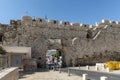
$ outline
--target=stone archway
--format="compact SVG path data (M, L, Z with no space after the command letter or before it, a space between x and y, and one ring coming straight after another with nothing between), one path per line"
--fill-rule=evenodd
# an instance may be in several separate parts
M44 37L40 38L37 38L32 44L32 57L37 59L38 61L39 66L37 67L41 68L45 68L46 66L46 51L52 49L54 49L62 51L62 55L64 60L63 63L64 66L69 66L70 64L70 57L71 59L70 55L74 52L70 51L73 50L70 48L72 48L71 44L71 40L69 39L63 39L65 38L61 39L56 38L52 39L48 38L50 39L48 39Z
M63 62L62 64L64 68L66 65L66 58L65 60L66 53L63 47L64 47L62 44L62 43L61 39L48 39L48 42L46 51L49 50L54 49L58 52L59 56L62 56Z

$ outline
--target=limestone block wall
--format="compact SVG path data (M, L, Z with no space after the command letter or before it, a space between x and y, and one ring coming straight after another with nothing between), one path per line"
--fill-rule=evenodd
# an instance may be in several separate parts
M108 55L108 57L106 57L105 56L104 60L101 58L101 61L106 61L105 60L105 58L106 58L106 60L110 60L111 59L107 59L107 58L113 57L109 55L111 55L115 56L113 55L119 56L120 52L120 43L119 45L120 40L120 36L119 32L120 28L119 28L115 26L113 27L109 27L105 30L102 30L101 34L94 40L89 39L91 40L84 39L86 40L83 39L83 38L79 40L78 41L77 43L79 44L75 47L78 47L76 48L77 54L75 54L79 56L79 58L87 57L86 56L87 54L88 60L90 56L91 58L94 54L97 55ZM118 60L120 60L120 56L119 58L118 57L115 59L114 57L114 60ZM109 51L108 52L108 53L105 52ZM116 52L119 53L117 54L116 53ZM112 60L113 60L112 58L111 61ZM98 61L100 61L99 59Z
M0 24L0 27L2 27L4 34L4 36L3 45L8 46L21 46L32 47L32 57L37 58L41 57L41 61L45 63L45 54L47 50L51 47L55 49L60 48L63 49L64 53L65 53L67 65L69 62L70 58L76 59L74 58L79 57L81 58L87 55L88 56L92 56L92 54L97 53L103 52L107 50L108 51L116 51L120 52L120 22L106 20L102 20L102 22L96 23L96 25L91 27L90 25L86 24L75 23L71 23L67 21L64 21L60 22L56 20L51 20L47 21L46 19L42 18L36 18L32 19L32 18L28 16L24 16L23 15L22 20L11 21L11 23L10 25L4 25ZM49 40L50 39L60 39L61 41L61 45L57 45L57 48L56 47L55 45L50 45ZM75 38L79 38L74 41L74 45L72 44L72 40ZM5 30L4 28L3 30L4 26L6 26ZM86 36L89 35L90 37ZM90 33L90 34L88 33L89 31Z
M10 68L4 70L0 72L0 80L18 80L19 79L19 75L18 68L12 68L14 67Z

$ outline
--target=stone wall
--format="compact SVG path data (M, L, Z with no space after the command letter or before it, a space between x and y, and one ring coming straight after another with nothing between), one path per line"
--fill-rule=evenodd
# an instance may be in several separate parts
M19 75L18 68L8 68L6 69L1 71L0 74L0 80L18 80L19 79Z
M64 55L66 60L67 65L69 65L71 58L74 63L77 57L82 58L85 56L90 56L95 53L98 53L106 51L106 50L111 51L115 51L119 52L120 40L120 23L115 21L102 20L102 22L98 23L96 23L96 25L91 27L91 25L85 24L75 23L71 23L67 21L64 21L60 22L56 20L51 20L47 21L47 20L43 18L39 18L33 19L31 17L27 16L23 16L22 19L23 20L12 20L9 25L5 25L1 24L0 27L3 28L1 31L2 32L4 36L3 41L3 45L8 46L21 46L32 47L32 57L40 60L41 65L45 65L45 54L48 49L61 49L64 51ZM50 39L59 39L61 40L61 44L52 43L48 40ZM5 26L6 26L5 29L4 27Z

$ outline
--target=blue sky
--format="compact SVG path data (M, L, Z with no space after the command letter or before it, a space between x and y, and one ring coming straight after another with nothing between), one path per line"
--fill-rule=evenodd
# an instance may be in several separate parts
M10 19L16 19L14 20L21 19L22 16L27 15L34 17L34 16L37 17L44 18L46 15L48 18L49 19L55 19L61 21L61 20L73 22L86 23L91 24L95 24L95 22L99 22L103 19L115 20L119 20L120 22L120 0L0 0L0 23L3 23L8 24ZM29 13L26 13L27 12Z

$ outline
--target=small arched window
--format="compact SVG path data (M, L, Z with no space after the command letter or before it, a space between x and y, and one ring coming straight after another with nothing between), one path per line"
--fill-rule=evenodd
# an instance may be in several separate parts
M87 27L87 25L84 25L84 27Z
M54 24L56 24L58 22L54 20Z
M63 23L66 25L67 25L67 22Z
M41 22L42 22L42 19L38 20Z

